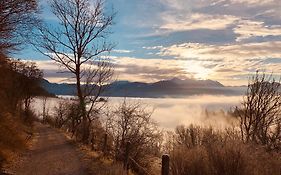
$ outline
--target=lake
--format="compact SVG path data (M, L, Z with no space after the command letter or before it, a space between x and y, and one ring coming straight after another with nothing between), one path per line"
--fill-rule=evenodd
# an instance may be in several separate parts
M126 98L127 101L131 103L140 103L147 107L147 110L153 111L152 118L158 123L161 128L168 130L172 130L178 125L184 124L185 125L193 124L204 125L210 125L221 128L230 126L236 121L233 118L227 115L226 112L227 111L235 106L240 104L242 100L242 96L221 96L203 95L198 96L189 96L185 98ZM59 101L69 99L69 96L60 96L63 98L49 98L47 102L47 107L49 110L50 114L52 114L53 108L57 105ZM112 97L108 99L108 106L112 109L116 109L124 99L120 97ZM42 99L37 98L34 99L33 108L35 109L36 113L40 115L42 110Z

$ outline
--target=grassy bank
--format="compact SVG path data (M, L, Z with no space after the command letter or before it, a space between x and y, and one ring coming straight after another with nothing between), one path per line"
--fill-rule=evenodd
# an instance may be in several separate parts
M6 163L12 162L18 154L26 149L28 145L28 141L30 140L32 133L32 126L33 125L24 123L21 119L8 113L4 113L6 114L0 114L0 172L1 172L3 164Z

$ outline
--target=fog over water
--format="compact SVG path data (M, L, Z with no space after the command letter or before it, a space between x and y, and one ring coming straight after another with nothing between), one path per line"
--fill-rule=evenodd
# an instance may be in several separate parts
M235 121L232 117L227 116L226 111L227 111L235 106L240 104L242 100L242 96L220 96L202 95L200 96L189 96L185 98L126 98L126 101L133 103L140 103L147 107L148 110L153 111L152 118L158 123L160 127L168 130L172 130L178 125L182 124L187 125L191 124L206 125L210 125L221 128L231 126ZM69 100L69 96L61 96L65 99L57 98L49 98L47 102L47 108L49 109L49 113L52 114L54 108L60 100ZM124 99L120 97L112 97L108 99L108 105L110 109L116 109ZM38 98L34 100L33 106L36 112L40 115L42 108L42 99Z
M158 123L160 127L167 129L174 129L178 125L183 124L187 125L191 124L206 125L212 125L218 127L223 127L232 125L233 121L230 117L226 115L226 111L241 103L242 97L240 96L214 96L205 95L201 96L191 96L184 98L152 98L136 99L129 98L128 101L135 102L141 102L145 105L150 109L154 108L154 113L153 111L152 118ZM112 98L111 100L116 104L124 98Z

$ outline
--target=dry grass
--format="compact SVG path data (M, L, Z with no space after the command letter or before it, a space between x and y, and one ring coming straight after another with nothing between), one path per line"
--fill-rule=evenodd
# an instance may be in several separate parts
M100 152L98 152L91 150L89 146L86 146L81 144L79 145L80 151L81 149L84 154L84 160L87 162L89 171L91 174L100 175L127 175L126 171L123 170L123 167L121 163L115 162L111 159L110 158L105 156Z
M180 140L175 141L174 146L170 153L171 155L171 174L174 175L243 175L280 175L281 171L281 156L280 152L267 152L263 147L256 145L244 144L239 139L223 132L210 132L210 130L201 128L199 131L197 126L198 135L200 133L202 139L198 140L198 144L191 146L187 146L188 144L181 144ZM184 141L188 140L188 131ZM200 138L197 135L196 138Z
M188 148L182 148L175 151L171 156L172 175L181 175L185 174L192 175L252 175L280 175L281 162L280 158L280 154L274 153L274 154L265 152L264 150L254 150L244 145L237 145L227 145L224 147L215 147L211 148L203 147L198 147L190 149Z
M13 157L15 157L16 153L23 150L27 147L27 139L29 135L30 134L27 134L32 132L30 128L23 124L23 122L19 119L9 114L0 114L0 163L0 167L6 161L12 161Z
M69 140L72 140L72 142L79 150L79 152L82 152L82 159L85 163L89 172L89 174L102 175L127 175L127 173L123 168L122 164L118 162L114 162L110 157L111 156L106 156L100 151L96 151L92 150L90 145L87 145L83 144L76 140L73 140L70 133L66 133L63 129L60 129L65 135ZM133 175L130 171L128 175Z

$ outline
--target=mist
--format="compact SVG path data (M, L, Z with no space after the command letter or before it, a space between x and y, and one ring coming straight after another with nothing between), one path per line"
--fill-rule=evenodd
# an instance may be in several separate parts
M175 127L179 125L186 125L193 124L202 125L218 127L222 128L231 126L236 122L232 117L227 115L227 111L228 111L241 103L242 97L240 96L220 96L202 95L200 96L191 96L184 98L127 98L126 100L132 103L139 102L146 106L148 110L153 110L152 117L159 125L162 128L170 130L174 130ZM125 98L110 98L109 102L116 105Z
M181 125L188 125L193 124L205 126L211 126L219 128L231 127L237 121L232 117L227 114L227 110L228 111L241 103L242 97L240 96L223 96L203 95L198 96L191 96L184 98L130 98L112 97L108 99L108 105L112 110L116 109L124 99L129 103L141 103L148 111L152 111L152 119L158 123L159 127L168 130L174 130L176 126ZM55 107L59 101L66 100L70 100L70 96L61 96L61 98L49 98L47 101L47 106L48 112L52 115ZM42 99L36 98L33 103L33 108L40 117L42 110Z

